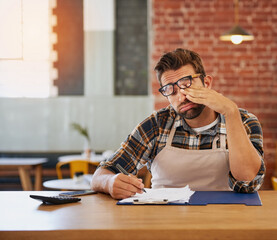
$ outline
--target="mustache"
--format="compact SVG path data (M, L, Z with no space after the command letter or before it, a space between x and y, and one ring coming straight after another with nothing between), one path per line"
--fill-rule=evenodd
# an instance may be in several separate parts
M192 103L192 102L186 99L184 102L179 105L178 104L178 109L182 107L183 106L188 105L186 104Z

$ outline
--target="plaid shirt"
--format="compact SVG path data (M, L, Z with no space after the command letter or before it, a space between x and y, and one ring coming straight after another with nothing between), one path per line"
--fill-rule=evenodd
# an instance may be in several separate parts
M101 163L100 166L106 168L115 173L119 172L114 166L118 163L129 172L134 174L146 164L149 170L156 155L165 147L170 131L173 126L175 119L178 116L171 106L169 106L153 113L135 128L110 159ZM261 125L256 117L252 114L247 112L246 110L240 109L240 112L243 124L252 143L261 157L261 167L256 177L251 181L237 181L229 171L229 185L235 192L245 192L249 193L258 190L261 186L263 182L265 173L265 166L263 158L263 142ZM186 123L184 119L176 120L175 126L176 130L171 146L186 149L200 150L211 149L214 137L219 134L226 134L225 117L220 114L219 122L213 127L200 133L197 133L190 128ZM217 147L221 146L219 140L217 142ZM228 148L227 143L226 144L226 148Z

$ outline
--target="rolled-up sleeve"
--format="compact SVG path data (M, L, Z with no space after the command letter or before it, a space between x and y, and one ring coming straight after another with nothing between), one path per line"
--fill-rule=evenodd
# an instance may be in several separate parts
M157 126L155 114L152 115L139 124L137 126L121 145L121 147L115 152L113 156L105 161L101 162L99 166L109 170L115 173L119 173L115 166L117 164L121 165L128 173L136 174L138 170L146 164L146 162L152 159L150 156L152 152L155 140L159 133L159 130Z
M259 190L263 183L265 174L265 165L263 159L261 165L261 166L259 171L255 178L251 181L237 181L230 172L229 175L229 185L231 189L236 192L247 193L251 193Z

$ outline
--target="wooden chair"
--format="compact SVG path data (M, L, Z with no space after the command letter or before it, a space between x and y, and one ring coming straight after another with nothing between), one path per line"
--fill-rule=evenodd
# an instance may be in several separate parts
M151 188L151 180L152 176L150 172L148 170L146 166L145 166L139 170L137 176L139 178L143 179L144 187L147 188Z
M146 174L145 173L144 184L145 188L151 188L151 180L152 176L150 172L148 170Z
M277 190L277 177L272 176L271 178L272 182L273 189L276 190Z
M85 174L91 173L89 170L91 165L92 166L93 166L95 171L97 164L93 162L86 160L81 160L75 159L77 160L73 160L64 162L58 162L56 165L56 170L58 178L58 179L62 179L62 166L67 165L69 165L70 173L70 177L73 178L75 173L78 172L82 172Z
M274 176L271 177L272 185L274 190L277 190L277 142L276 144L275 159L275 167Z

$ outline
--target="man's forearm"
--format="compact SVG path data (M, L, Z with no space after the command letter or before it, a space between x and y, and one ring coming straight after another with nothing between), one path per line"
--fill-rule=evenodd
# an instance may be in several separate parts
M110 193L110 189L109 185L111 178L112 178L116 175L114 173L106 169L100 167L94 172L91 185L92 190L100 192L109 193Z
M260 157L252 143L247 135L246 131L242 122L239 110L236 106L228 112L225 116L229 154L230 169L233 175L237 180L244 181L250 181L254 179L258 172L261 165L261 161Z

